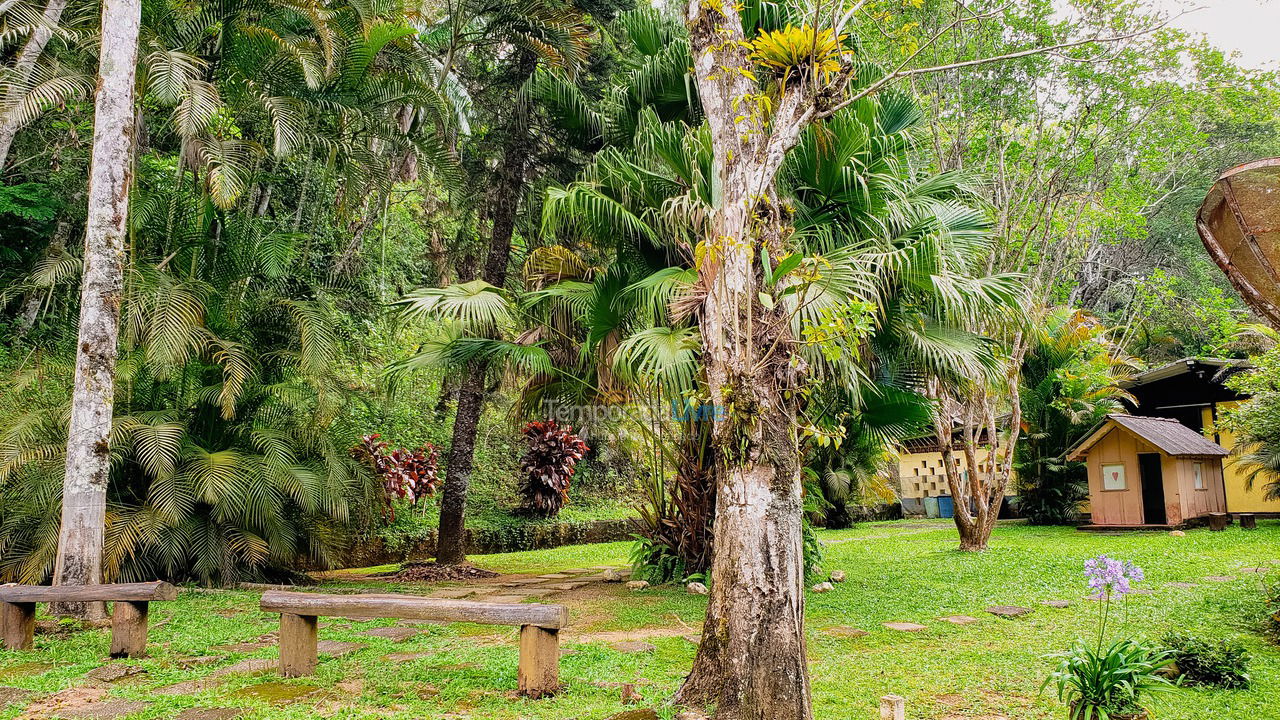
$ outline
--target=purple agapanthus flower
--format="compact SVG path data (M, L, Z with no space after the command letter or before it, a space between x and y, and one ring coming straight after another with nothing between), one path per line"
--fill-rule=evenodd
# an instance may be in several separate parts
M1085 562L1085 574L1089 588L1095 591L1096 597L1108 597L1112 595L1124 595L1132 591L1132 584L1143 580L1145 576L1142 569L1130 562L1117 560L1104 554Z

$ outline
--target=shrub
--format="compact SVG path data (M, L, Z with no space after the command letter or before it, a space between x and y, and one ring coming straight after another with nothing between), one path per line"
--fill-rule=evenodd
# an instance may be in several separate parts
M1187 684L1233 689L1246 688L1251 683L1247 667L1252 657L1238 639L1207 640L1178 632L1170 632L1162 639L1162 643L1170 652L1179 677Z
M380 439L380 434L364 435L361 443L352 449L352 455L366 465L378 477L382 487L384 505L383 518L390 523L395 521L394 501L402 500L413 506L421 499L434 494L439 481L438 466L438 450L430 443L413 450L400 448L388 450L390 444Z
M523 511L529 514L545 517L555 517L567 501L570 484L577 462L582 459L589 449L585 442L573 432L572 426L561 427L553 420L529 422L522 431L528 449L521 462L521 470L525 474L520 489L524 502Z
M1263 634L1273 643L1280 644L1280 577L1273 579L1264 578L1263 582L1264 596L1266 607L1266 616L1263 621Z

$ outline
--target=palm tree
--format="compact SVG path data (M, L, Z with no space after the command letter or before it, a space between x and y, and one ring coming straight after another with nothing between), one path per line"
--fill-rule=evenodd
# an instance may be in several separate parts
M130 219L135 251L125 271L121 347L110 432L109 482L106 500L103 572L107 579L139 580L160 577L214 583L288 574L299 562L331 566L376 503L370 478L330 427L347 394L335 371L337 337L326 302L289 296L301 268L300 236L274 230L250 208L226 218L215 242L198 188L184 187L149 186L138 192ZM7 509L0 523L0 579L38 583L50 576L56 547L60 490L64 474L67 406L53 403L20 415L0 436L0 500ZM64 378L68 373L56 356L29 372ZM314 291L306 287L292 290L305 297ZM165 242L180 248L165 255Z
M1079 505L1089 496L1084 464L1066 461L1067 451L1109 413L1124 412L1123 400L1132 399L1119 385L1133 373L1134 363L1108 340L1106 329L1097 319L1077 310L1062 307L1049 312L1037 329L1021 369L1021 401L1026 431L1015 452L1021 511L1035 524L1066 524L1077 518Z

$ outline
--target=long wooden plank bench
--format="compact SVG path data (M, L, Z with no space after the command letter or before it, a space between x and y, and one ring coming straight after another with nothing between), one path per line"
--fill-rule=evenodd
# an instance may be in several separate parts
M140 657L144 655L147 640L149 602L176 600L178 590L168 582L159 582L102 584L81 586L47 586L13 585L0 586L0 630L5 648L19 650L32 649L34 639L35 613L36 603L93 602L113 602L111 657Z
M317 663L317 629L319 616L389 618L520 626L518 688L522 695L536 698L552 694L558 689L559 631L569 621L565 606L541 604L502 604L430 598L406 595L332 595L301 592L269 591L262 595L260 607L265 612L280 613L280 672L288 678L313 674Z

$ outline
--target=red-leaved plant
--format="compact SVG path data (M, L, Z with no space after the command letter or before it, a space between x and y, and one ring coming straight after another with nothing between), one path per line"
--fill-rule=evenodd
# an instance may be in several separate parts
M382 486L384 506L383 515L388 522L395 522L394 501L406 499L411 506L426 497L434 494L440 481L438 470L438 449L429 443L417 449L389 448L389 443L381 440L379 434L362 436L362 442L351 450L351 454L366 465L377 475Z
M529 514L550 517L555 516L567 501L570 484L577 462L582 459L589 450L587 444L573 432L572 426L561 427L553 420L529 422L522 431L528 449L521 462L521 468L524 475L520 490L524 500L523 510Z

